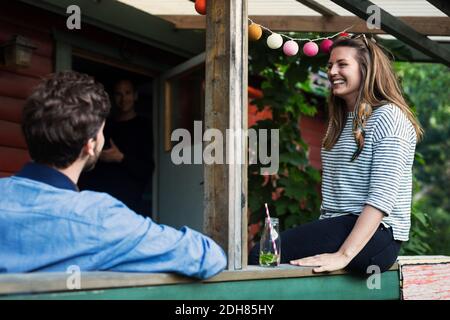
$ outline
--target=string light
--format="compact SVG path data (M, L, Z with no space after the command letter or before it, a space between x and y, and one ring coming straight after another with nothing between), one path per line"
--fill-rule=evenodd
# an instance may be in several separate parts
M337 36L344 36L349 35L345 32L353 27L353 25L331 36L326 37L312 38L294 38L285 34L280 33L276 33L264 26L256 23L251 19L249 17L248 20L250 22L249 29L252 33L252 36L248 38L252 41L258 40L261 36L257 38L253 37L253 32L254 34L256 29L261 31L257 33L262 35L262 28L270 33L266 41L269 48L273 49L277 49L283 46L283 52L287 56L293 56L297 54L299 49L297 42L304 41L306 42L303 47L303 53L307 56L311 57L316 55L319 51L319 46L315 42L323 40L320 44L320 51L324 53L329 53L333 42L331 39ZM288 40L283 45L283 37Z
M314 42L322 41L320 44L320 51L324 53L329 53L331 47L333 43L331 39L337 36L347 36L346 30L347 31L353 27L353 25L331 36L326 37L310 38L295 38L285 34L281 33L277 33L262 25L255 23L252 19L248 18L248 20L250 23L249 27L252 31L252 35L257 30L267 30L270 34L266 41L269 48L273 49L277 49L283 46L283 51L285 55L289 56L293 56L297 54L298 50L298 46L297 42L306 42L303 47L303 53L306 55L311 57L316 55L319 51L319 46ZM257 41L260 37L257 39L252 36L248 39L252 41ZM285 42L283 41L283 37L288 40ZM258 32L259 35L263 32Z
M304 41L306 42L303 47L303 53L306 55L311 57L316 55L319 51L319 46L315 42L323 40L320 44L320 50L324 53L329 53L331 47L333 43L331 39L339 35L342 36L349 35L345 32L353 27L353 25L331 36L326 37L312 38L294 38L285 34L280 33L276 33L266 27L262 25L256 24L252 19L248 18L248 20L252 29L263 29L269 32L270 34L266 41L269 48L273 49L277 49L283 46L283 50L284 54L288 56L293 56L297 54L299 48L297 42ZM283 37L288 40L283 45ZM256 41L252 36L251 40Z
M252 19L248 18L249 23L248 30L248 37L250 41L258 41L262 36L262 30L267 30L270 34L266 40L267 46L272 49L278 49L282 47L285 55L289 56L293 56L297 54L299 50L298 42L306 42L303 46L302 50L304 54L311 57L316 55L320 51L324 53L329 53L333 42L331 39L337 36L348 36L347 31L353 27L353 25L331 36L314 38L294 38L288 35L281 33L277 33L262 25L255 23ZM207 0L195 0L195 8L199 14L206 15L206 4ZM315 42L319 41L322 41L319 47ZM287 39L286 43L283 38Z
M331 36L326 37L312 38L314 39L306 38L293 38L287 35L280 33L276 33L290 40L297 41L309 41L307 42L313 41L311 42L317 41L334 38L335 37L341 34L345 34L344 33L354 27L353 26L353 25ZM268 28L262 25L258 24L261 28L271 33L272 34L273 34L276 32L274 32ZM248 18L249 21L252 25L252 23L256 24L252 19Z

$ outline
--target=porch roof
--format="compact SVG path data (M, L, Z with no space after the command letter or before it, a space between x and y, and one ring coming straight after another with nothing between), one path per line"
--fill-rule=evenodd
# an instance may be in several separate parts
M308 1L290 0L248 0L248 7L249 15L292 16L319 16L324 15L325 11L320 12L319 7L323 7L330 11L330 14L342 16L355 16L354 14L329 0L312 0ZM373 0L372 2L395 16L438 17L446 17L445 13L441 11L426 0ZM191 0L176 0L154 1L130 0L118 0L121 2L135 7L153 15L197 15ZM312 9L313 5L317 5L316 10Z
M450 30L449 5L445 1L437 0L378 0L366 1L344 0L279 0L275 1L263 0L248 0L248 13L253 20L275 31L293 31L338 32L353 25L349 32L360 32L382 34L378 37L393 40L397 39L414 48L414 61L424 61L429 60L423 54L429 55L432 59L449 65ZM162 1L120 0L119 1L145 12L162 18L173 23L176 29L205 29L205 17L198 15L194 9L193 0L170 0ZM382 24L381 29L368 29L364 20L369 14L362 11L370 4L375 4L384 11L387 15L382 14Z

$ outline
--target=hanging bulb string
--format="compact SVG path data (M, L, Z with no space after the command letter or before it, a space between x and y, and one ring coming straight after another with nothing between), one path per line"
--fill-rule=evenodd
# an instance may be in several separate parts
M342 33L346 32L352 28L353 28L354 25L351 26L331 36L325 37L316 38L312 39L306 38L293 38L287 35L280 33L276 33L283 37L293 41L307 41L312 42L317 41L334 38L335 37ZM277 32L274 32L268 28L260 24L258 24L261 28L273 34ZM252 19L248 18L248 19L250 22L251 23L257 24Z

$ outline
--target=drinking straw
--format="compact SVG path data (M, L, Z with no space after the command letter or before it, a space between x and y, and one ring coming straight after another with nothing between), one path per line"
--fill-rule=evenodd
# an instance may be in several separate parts
M275 254L276 255L278 255L278 253L275 241L272 236L273 226L272 228L271 220L267 203L265 203L266 213L268 219L269 225L270 238L271 238Z

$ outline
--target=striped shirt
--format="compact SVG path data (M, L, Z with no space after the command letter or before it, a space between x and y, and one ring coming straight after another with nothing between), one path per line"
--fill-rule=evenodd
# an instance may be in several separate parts
M323 168L322 189L321 219L351 214L359 215L366 204L381 210L385 215L382 222L386 227L392 227L394 239L404 241L409 239L412 192L412 169L416 144L416 134L411 122L399 108L391 104L387 104L375 109L366 124L366 133L363 150L357 159L350 161L357 147L352 130L354 112L348 113L344 129L333 148L328 151L322 148L322 164Z

